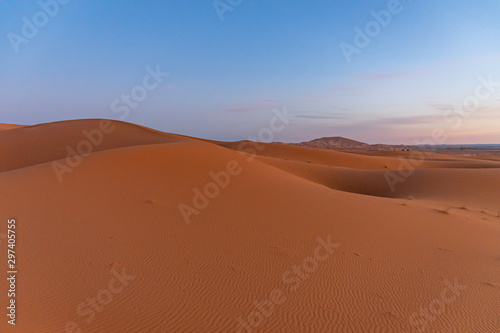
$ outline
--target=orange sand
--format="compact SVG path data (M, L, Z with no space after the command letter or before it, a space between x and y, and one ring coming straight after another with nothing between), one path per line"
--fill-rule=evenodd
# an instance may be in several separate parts
M7 280L3 278L0 287L4 308L0 332L63 332L77 326L83 332L244 332L253 324L252 332L419 332L500 332L500 162L466 159L448 155L430 154L392 193L385 179L386 172L396 172L407 152L375 156L277 144L264 144L257 157L235 151L241 143L221 143L169 134L122 122L112 122L113 129L91 153L59 181L52 162L65 163L67 145L75 149L85 138L81 131L99 128L100 120L77 120L0 130L0 233L7 233L7 219L16 218L17 312L15 328L7 324ZM193 207L194 191L214 181L212 176L228 169L228 161L239 171L230 176L229 183L187 222L178 207L182 204ZM324 261L312 260L318 247L318 238L327 239L339 244ZM93 309L85 302L95 297L105 302ZM5 239L1 238L2 258L7 263ZM122 273L130 278L122 283L116 276ZM254 304L273 304L264 311ZM304 264L300 274L290 273Z

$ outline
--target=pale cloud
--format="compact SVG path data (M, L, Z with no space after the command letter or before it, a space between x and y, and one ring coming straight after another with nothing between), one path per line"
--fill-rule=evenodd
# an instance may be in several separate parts
M217 111L232 113L254 113L265 112L273 109L274 108L281 107L285 104L275 99L262 98L264 99L257 99L250 101L244 101L240 103L230 103L217 106L214 109Z
M297 117L297 123L290 127L288 142L305 141L324 136L341 136L369 143L404 144L412 145L417 143L417 140L421 140L431 136L434 130L439 129L443 131L447 137L446 144L463 144L472 143L477 144L484 143L500 143L500 134L498 130L500 126L500 110L485 107L479 109L470 117L463 120L460 126L456 129L452 127L453 123L445 121L442 114L415 115L406 117L402 116L388 117L354 121L348 124L340 121L328 122L320 118L306 117L312 121L300 121L301 117ZM444 105L442 109L447 109Z
M295 118L312 119L345 119L346 117L347 116L335 115L316 115L298 114L300 115L295 115Z
M380 81L381 80L404 80L417 78L424 77L431 75L431 73L427 72L367 72L358 75L359 78L363 79Z

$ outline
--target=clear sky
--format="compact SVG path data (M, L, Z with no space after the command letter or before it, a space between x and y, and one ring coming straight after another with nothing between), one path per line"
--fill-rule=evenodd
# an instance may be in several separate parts
M30 124L80 118L100 118L121 119L169 132L220 140L240 140L254 136L269 125L274 109L287 110L291 121L284 130L275 133L275 141L296 142L327 136L343 136L370 143L413 143L431 137L437 129L445 133L447 143L500 143L500 0L406 0L402 1L324 0L219 0L156 0L144 1L50 0L34 1L0 0L0 123ZM148 73L157 70L161 73L154 78ZM123 99L133 91L135 98Z

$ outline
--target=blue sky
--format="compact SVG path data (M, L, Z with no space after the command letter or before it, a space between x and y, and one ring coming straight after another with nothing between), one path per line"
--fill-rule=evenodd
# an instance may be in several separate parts
M218 13L213 1L112 1L52 0L32 1L1 0L0 8L0 123L30 124L80 118L102 118L121 119L111 106L116 99L142 84L148 67L169 73L134 108L130 108L124 120L169 132L220 140L239 140L254 136L269 125L274 109L286 110L291 116L289 125L275 136L275 141L296 142L326 136L343 136L371 143L413 143L430 137L435 129L446 132L446 143L500 143L500 82L500 43L500 1L430 0L380 1L344 0L339 1L297 0L254 1L220 0ZM372 28L367 46L358 43L358 51L347 59L341 48L342 42L355 47L356 26L365 34L367 25ZM461 113L459 106L475 97L477 89L487 95ZM392 13L381 23L376 23L373 13ZM484 87L480 78L493 82L491 92ZM26 21L38 30L35 34L25 27Z

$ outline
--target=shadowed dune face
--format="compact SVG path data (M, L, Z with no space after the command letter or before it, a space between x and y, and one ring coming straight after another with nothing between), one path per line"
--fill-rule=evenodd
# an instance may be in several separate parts
M60 183L53 169L53 162L63 163L67 155L66 146L75 147L89 138L81 131L99 127L101 120L83 120L40 125L0 132L2 168L0 174L1 224L6 231L6 220L15 216L17 223L19 269L19 332L62 332L79 329L83 332L326 332L494 332L499 328L500 286L500 220L498 216L499 163L439 155L429 156L391 192L384 173L399 170L400 156L372 156L275 144L218 143L163 133L127 123L111 122L107 126L116 126ZM6 321L0 323L0 331L7 332ZM1 281L0 288L8 290L7 280Z
M481 210L486 209L493 211L500 210L500 163L492 163L480 161L459 161L455 160L445 161L426 161L425 165L440 167L422 168L411 170L405 168L400 182L393 181L392 188L387 182L401 177L397 168L383 171L377 169L369 170L293 161L267 157L260 157L258 160L287 172L337 190L373 196L392 198L412 199L426 199L449 203L462 202Z

